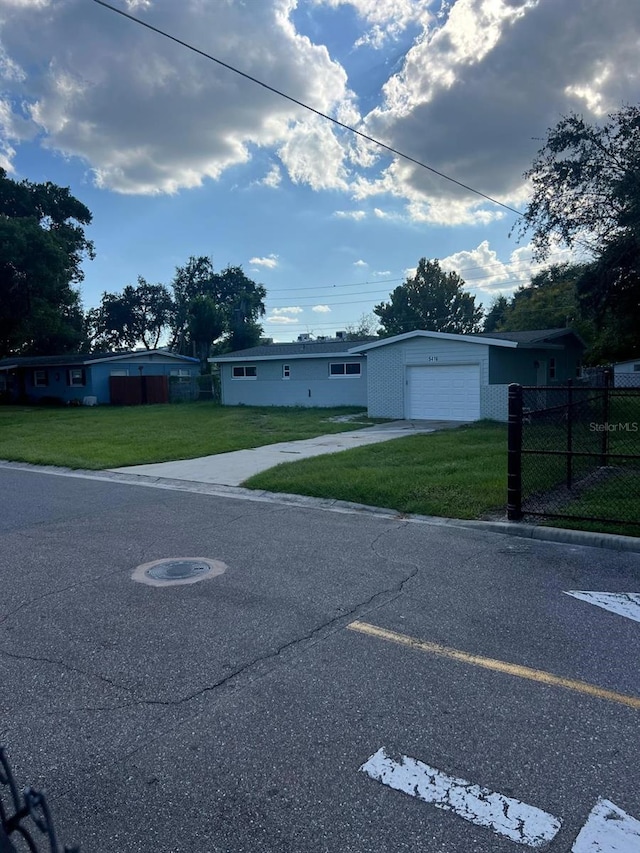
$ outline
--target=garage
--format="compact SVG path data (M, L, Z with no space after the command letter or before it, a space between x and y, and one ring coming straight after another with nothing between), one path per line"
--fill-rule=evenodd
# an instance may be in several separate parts
M472 421L480 418L480 364L466 364L464 365L412 365L406 367L406 419L428 419L466 421Z

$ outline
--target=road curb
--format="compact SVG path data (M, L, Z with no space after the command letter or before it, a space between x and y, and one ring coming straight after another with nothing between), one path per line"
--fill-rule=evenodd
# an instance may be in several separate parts
M635 537L505 521L469 520L404 513L396 510L334 499L322 498L285 493L276 493L239 487L104 471L96 471L4 461L0 459L0 468L75 478L114 482L123 485L134 485L259 502L277 503L337 512L374 515L409 522L481 531L541 541L634 553L640 553L640 537Z

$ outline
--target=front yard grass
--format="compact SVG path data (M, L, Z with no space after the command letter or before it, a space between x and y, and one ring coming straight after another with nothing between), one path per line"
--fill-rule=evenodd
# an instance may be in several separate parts
M487 422L475 424L429 434L411 436L341 452L281 465L254 476L242 484L249 488L338 499L393 509L401 513L412 513L470 519L504 509L506 497L506 425Z
M0 406L0 459L89 469L100 469L147 463L193 458L285 441L296 440L361 428L377 422L367 419L365 412L356 408L325 409L270 407L224 407L211 401L170 405L154 405L133 407L59 408ZM333 422L329 418L357 414L357 423Z

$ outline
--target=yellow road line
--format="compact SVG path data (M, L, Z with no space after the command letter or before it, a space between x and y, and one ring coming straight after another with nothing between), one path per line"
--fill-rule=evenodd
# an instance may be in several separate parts
M351 630L359 632L441 657L553 686L557 686L593 697L619 703L640 711L640 698L607 690L585 682L557 676L541 670L477 655L407 636L356 620L347 626Z

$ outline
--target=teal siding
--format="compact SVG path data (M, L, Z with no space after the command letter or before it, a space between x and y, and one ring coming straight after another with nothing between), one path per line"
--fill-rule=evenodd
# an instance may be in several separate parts
M221 363L222 404L228 405L331 407L336 406L353 406L366 407L367 395L367 365L364 357L335 355L321 358L259 360L238 362L237 366L255 365L257 378L236 379L232 378L233 363ZM329 364L338 362L352 362L362 364L360 377L329 377ZM290 369L290 378L283 378L283 365L288 365Z
M555 350L543 348L533 349L507 349L496 347L489 347L489 384L505 384L518 383L523 385L564 384L569 379L575 379L581 362L582 348L568 346L561 350ZM549 377L550 360L555 358L555 378ZM543 371L546 362L546 379L539 381Z

